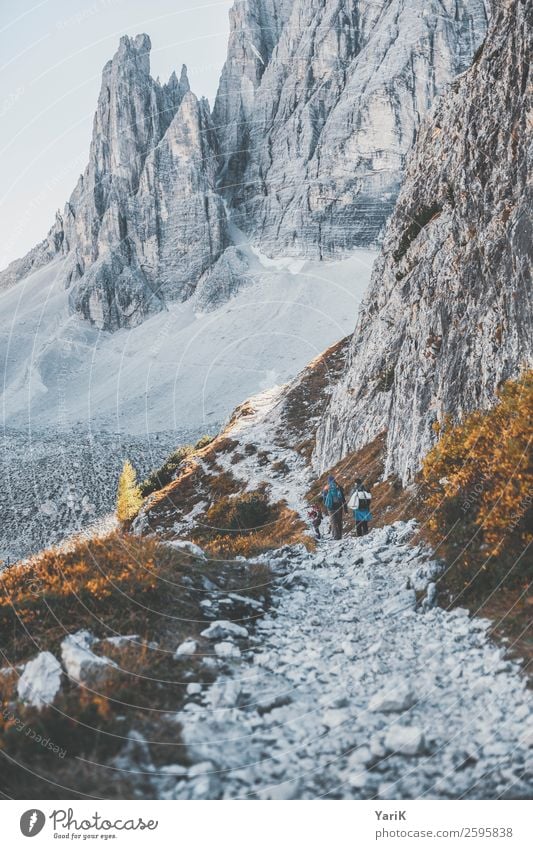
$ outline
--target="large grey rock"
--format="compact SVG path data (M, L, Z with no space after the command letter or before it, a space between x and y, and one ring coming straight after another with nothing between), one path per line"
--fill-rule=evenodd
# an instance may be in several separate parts
M176 798L185 799L216 799L220 797L222 786L221 779L212 762L206 761L192 765L188 771L188 781L181 784Z
M319 467L327 468L349 452L358 449L387 429L385 474L397 473L405 483L412 480L435 438L433 425L449 415L456 418L473 409L493 405L499 384L533 361L531 266L533 244L530 221L532 148L527 124L531 42L531 9L519 0L509 0L499 5L485 42L471 69L458 79L447 96L441 99L421 128L394 214L387 228L382 254L376 263L352 341L345 375L333 394L331 404L318 431L315 459Z
M392 598L391 598L386 601L383 606L383 612L385 616L394 616L407 611L412 611L416 609L416 604L417 602L415 589L410 588L399 590Z
M320 258L375 241L395 202L406 154L412 144L421 116L455 76L467 67L486 30L486 0L388 0L379 4L350 0L257 0L235 3L231 13L228 52L213 113L222 152L221 183L236 221L268 255L287 254Z
M414 704L415 700L414 694L411 688L407 682L398 681L400 682L392 682L386 687L371 698L368 708L374 712L400 712L408 709Z
M248 637L248 632L246 628L228 620L217 620L201 632L201 635L206 638L212 640L222 639L226 637Z
M192 656L196 653L197 649L197 643L194 639L190 638L179 644L177 648L174 655L175 658L188 657Z
M223 641L215 644L214 648L216 656L222 659L235 659L240 657L241 655L240 649L234 643L227 641Z
M33 706L41 708L52 704L61 686L62 669L56 657L50 651L43 651L25 665L24 670L18 681L17 688L18 695L21 700Z
M105 681L111 669L117 668L117 664L108 658L97 655L91 649L95 639L87 630L81 630L73 634L68 635L61 643L61 655L64 667L70 679L90 688L97 687Z
M398 726L394 725L389 728L385 737L385 746L388 751L410 757L420 755L424 752L425 744L423 732L418 727L402 726Z

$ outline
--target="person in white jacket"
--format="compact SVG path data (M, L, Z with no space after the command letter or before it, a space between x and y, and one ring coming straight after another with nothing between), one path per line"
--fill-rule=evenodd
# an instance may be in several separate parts
M357 536L361 536L365 535L369 532L368 523L372 518L370 509L372 496L365 486L361 479L357 479L355 488L348 502L348 507L352 509L356 527Z

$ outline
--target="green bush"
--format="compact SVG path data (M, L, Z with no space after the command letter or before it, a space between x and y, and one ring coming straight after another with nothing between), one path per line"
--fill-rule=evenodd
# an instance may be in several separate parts
M191 445L184 445L173 452L159 469L153 471L143 482L140 487L141 494L144 498L169 484L174 478L176 472L181 463L194 452L195 447Z
M215 437L205 434L198 440L194 446L195 450L199 450L205 447L211 443Z
M213 504L207 512L206 517L208 523L211 528L224 532L229 532L245 533L260 529L272 519L272 509L264 493L256 490L236 497L224 497Z

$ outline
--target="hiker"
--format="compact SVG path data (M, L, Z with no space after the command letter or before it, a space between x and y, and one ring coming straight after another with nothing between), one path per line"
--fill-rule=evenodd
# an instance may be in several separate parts
M343 523L343 509L347 514L348 510L344 493L342 488L331 474L327 484L324 488L322 497L324 505L329 515L331 528L333 539L338 540L342 539Z
M357 536L362 536L369 533L368 523L372 518L370 510L372 496L365 486L363 480L359 478L356 481L356 485L347 505L352 509L355 522Z
M321 539L320 526L323 516L322 511L319 504L315 502L309 507L308 512L308 517L310 521L315 532L316 539Z

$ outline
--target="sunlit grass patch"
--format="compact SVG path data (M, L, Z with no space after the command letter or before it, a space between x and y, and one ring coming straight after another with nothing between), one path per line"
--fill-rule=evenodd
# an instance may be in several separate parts
M0 680L2 701L0 720L1 793L16 798L77 798L85 795L108 798L150 797L150 784L142 785L142 777L111 769L113 758L122 753L132 730L148 741L147 755L153 764L186 764L186 752L180 741L180 727L172 717L187 700L186 687L191 681L207 686L216 674L216 666L204 663L204 657L213 654L212 644L201 636L209 621L201 602L235 593L268 603L270 576L267 566L228 561L225 557L210 561L158 541L119 533L81 543L67 551L52 549L0 574L0 639L3 667L9 670ZM61 688L52 705L41 709L22 704L17 698L18 664L31 659L41 650L51 651L60 661L63 638L85 628L96 638L91 651L112 661L101 678L80 684L63 674ZM236 601L227 615L252 627L254 615L245 601ZM175 657L177 645L192 638L198 646L190 655ZM132 638L118 643L108 639L120 635Z
M533 533L533 371L527 371L520 379L506 382L500 391L497 404L488 411L475 411L456 424L448 421L443 429L438 442L426 458L423 469L424 498L431 513L427 526L432 541L451 565L447 579L462 589L465 597L472 593L485 592L503 585L527 585L533 577L531 550Z

